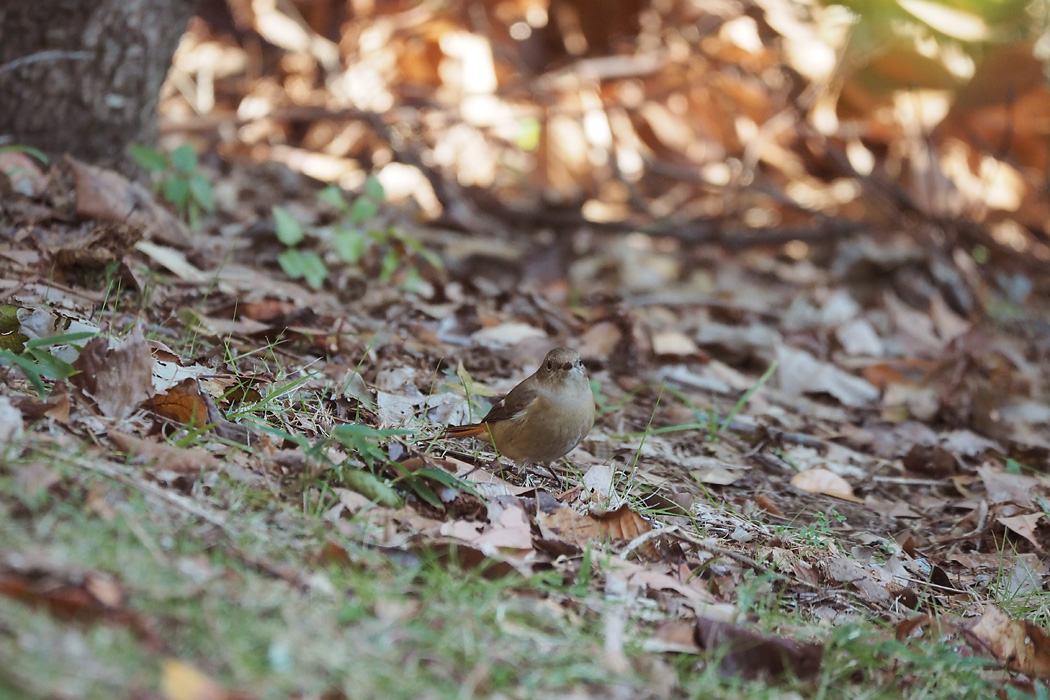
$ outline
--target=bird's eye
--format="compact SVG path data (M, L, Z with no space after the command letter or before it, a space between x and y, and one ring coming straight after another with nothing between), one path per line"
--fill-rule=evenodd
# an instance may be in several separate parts
M549 371L553 369L553 362L550 360L548 360L546 364L546 367Z

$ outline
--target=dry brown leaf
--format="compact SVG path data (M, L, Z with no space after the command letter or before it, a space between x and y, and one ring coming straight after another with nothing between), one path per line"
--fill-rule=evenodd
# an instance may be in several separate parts
M53 616L64 620L77 619L93 621L98 619L120 617L124 612L125 595L121 586L114 578L102 572L75 570L62 570L45 563L32 562L17 555L11 555L4 561L0 561L0 594L20 600L27 604L46 607Z
M887 607L892 603L892 598L889 592L881 585L874 580L870 571L854 559L843 557L838 557L827 563L827 575L832 580L848 584L858 590L868 601Z
M625 505L614 511L598 516L581 514L568 507L559 508L550 513L539 511L536 520L545 539L560 540L579 546L598 540L630 540L651 529L650 524Z
M583 515L568 507L562 507L548 513L543 511L537 513L536 520L544 539L564 541L576 545L582 545L598 539L601 532L597 523L593 518Z
M732 606L716 603L712 594L707 591L702 580L690 576L690 572L669 564L659 563L639 563L633 560L627 560L617 557L611 557L607 565L609 571L627 579L629 586L642 589L675 591L686 599L695 610L704 612L709 616L714 614L730 616L736 611Z
M791 480L790 484L806 492L827 495L857 503L863 503L863 499L856 497L850 485L845 479L831 471L817 468L819 469L810 469L797 473Z
M1034 497L1046 491L1043 482L1034 477L1017 474L1008 474L990 464L984 464L976 471L984 484L989 502L993 504L1006 503L1011 503L1026 509L1034 507Z
M651 638L643 642L643 647L647 652L668 653L682 653L699 654L702 650L697 643L695 634L696 624L680 621L669 621L659 624Z
M209 421L208 412L208 406L201 393L197 380L189 377L173 387L166 393L155 396L149 401L148 405L158 415L181 425L199 427L203 426Z
M216 682L193 666L176 659L169 658L162 661L161 680L161 692L166 700L233 700L234 696L229 693Z
M994 656L1013 670L1043 679L1050 678L1050 637L1042 627L1024 620L1014 620L997 608L989 605L982 616L968 631L987 646Z
M781 636L764 635L742 626L705 618L698 618L696 622L696 643L703 649L719 658L719 669L722 674L752 679L759 678L775 680L781 677L807 679L819 674L822 666L824 649L822 643L802 642Z
M580 340L576 346L582 357L588 360L604 361L609 358L622 341L623 335L617 325L610 321L602 321L593 325L581 336Z
M602 534L615 540L631 540L651 530L651 524L626 505L613 511L600 515L594 516L597 521L599 530Z
M858 407L869 405L879 398L879 390L865 380L848 373L832 364L821 361L808 352L780 344L777 348L778 371L777 376L781 390L789 395L796 396L805 393L828 393L847 406Z
M516 556L503 552L496 555L458 540L436 537L430 534L422 534L411 537L410 544L412 549L427 558L436 557L443 565L453 565L469 570L478 569L486 579L495 580L514 574L529 576L532 572L532 562L524 557Z
M27 154L14 149L0 151L0 196L15 194L26 197L38 197L47 191L48 179L38 165L36 161Z
M216 470L220 463L207 451L197 448L182 448L146 439L142 439L113 429L108 435L120 450L128 454L133 461L150 463L153 468L184 474L196 474L202 471Z
M81 371L70 380L88 397L94 401L103 415L112 418L124 418L152 393L151 375L153 364L153 359L140 327L136 326L132 332L114 348L110 347L109 339L102 337L94 338L86 344L73 366Z
M515 498L513 503L503 503L500 508L490 504L490 510L496 510L495 521L486 526L480 523L460 520L443 523L439 532L442 536L466 542L486 553L491 553L498 550L532 550L532 535L530 521L519 500ZM506 499L514 497L502 497Z
M186 247L189 242L189 235L184 225L168 211L158 203L151 193L140 185L133 183L114 171L91 165L68 156L65 163L72 177L76 198L77 214L82 218L130 226L139 231L149 231L151 237L179 247Z
M1036 537L1035 530L1040 521L1045 516L1042 512L1010 516L1011 517L1000 516L996 520L1012 531L1028 540L1035 547L1038 552L1042 552L1043 548Z
M680 331L672 329L655 332L651 339L651 344L654 354L663 357L671 356L675 357L688 356L696 357L701 354L699 349L693 340Z
M769 495L760 493L755 495L753 499L756 505L763 510L775 516L783 518L785 516L783 512Z

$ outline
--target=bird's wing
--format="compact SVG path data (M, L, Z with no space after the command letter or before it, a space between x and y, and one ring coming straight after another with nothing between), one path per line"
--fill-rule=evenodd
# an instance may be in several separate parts
M483 419L481 423L492 423L504 421L515 421L521 418L540 396L536 389L520 384L493 406Z

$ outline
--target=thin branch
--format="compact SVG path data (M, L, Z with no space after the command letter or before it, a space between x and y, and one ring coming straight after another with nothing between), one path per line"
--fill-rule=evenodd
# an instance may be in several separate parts
M31 64L49 61L68 60L87 60L93 57L94 53L86 51L71 51L47 50L20 57L0 66L0 75L6 72L12 71Z

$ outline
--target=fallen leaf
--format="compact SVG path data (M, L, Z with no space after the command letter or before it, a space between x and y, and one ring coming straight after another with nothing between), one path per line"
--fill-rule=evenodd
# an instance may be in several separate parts
M857 503L863 503L863 499L856 497L850 485L845 479L831 471L817 468L819 469L810 469L797 473L791 480L790 484L806 492L827 495Z
M592 516L597 520L599 531L603 534L615 540L632 540L652 529L651 524L628 506L624 505L617 509L601 515Z
M24 433L22 415L19 409L13 405L8 397L4 396L0 396L0 450L16 443L21 440Z
M117 447L134 461L150 463L153 468L184 474L196 474L202 471L216 470L220 464L209 452L199 448L182 448L146 439L142 439L113 429L108 435Z
M131 333L114 347L109 339L102 337L95 338L88 342L72 366L81 371L72 377L72 382L88 397L93 400L103 414L110 418L125 418L152 393L152 369L154 361L139 325Z
M157 415L181 425L188 426L200 427L209 422L208 406L201 393L197 380L189 377L173 387L165 393L154 396L148 404Z
M625 505L614 511L598 516L581 514L568 507L559 508L549 513L540 511L535 518L544 538L550 540L562 540L580 547L597 540L630 540L651 529L650 524Z
M529 324L518 322L508 322L479 330L471 334L471 340L484 346L511 346L530 338L546 338L544 331Z
M822 362L806 351L800 350L782 344L777 347L778 370L777 375L781 390L790 395L800 395L804 393L828 393L847 406L859 407L869 405L879 397L879 390L867 381L846 372L831 364Z
M1009 517L998 517L997 521L1012 531L1028 540L1035 547L1038 552L1044 551L1036 537L1035 530L1040 521L1045 516L1042 512L1011 516Z
M700 356L700 350L694 341L683 333L673 329L653 333L651 344L654 354L661 357L672 356Z
M161 677L161 692L166 700L232 700L232 696L216 682L202 672L190 665L177 659L169 658L162 662Z
M181 247L187 246L190 238L186 227L173 215L156 201L155 197L145 188L128 180L115 171L88 164L67 155L65 164L72 178L76 199L77 215L84 219L92 219L119 224L128 224L139 230L149 231L150 236Z
M765 678L772 681L785 678L811 679L821 671L824 649L822 643L802 642L785 637L764 635L743 626L705 618L697 618L695 637L697 645L718 659L720 673L729 676L738 676L748 679Z
M1044 679L1050 678L1050 637L1042 627L1027 621L1013 620L998 608L988 605L980 619L968 631L986 645L994 656L1012 670Z
M1034 477L1017 474L1009 474L990 464L986 463L977 469L977 473L984 484L989 502L993 504L1006 503L1011 503L1026 509L1034 507L1034 497L1046 491L1043 482Z

